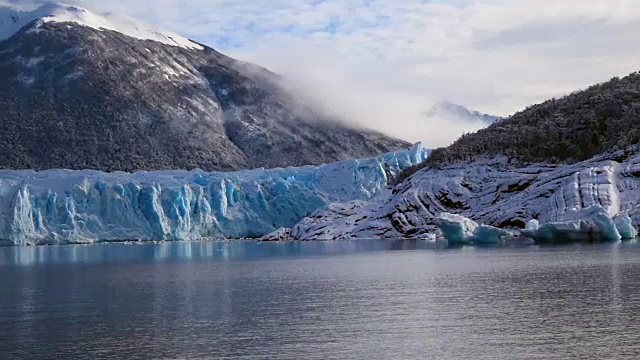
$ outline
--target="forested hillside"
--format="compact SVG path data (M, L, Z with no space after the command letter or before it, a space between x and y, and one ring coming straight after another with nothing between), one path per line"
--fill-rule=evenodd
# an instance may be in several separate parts
M569 95L560 99L552 99L540 104L532 106L484 129L472 134L466 134L449 147L435 151L430 162L446 162L472 159L479 156L504 155L526 162L574 162L587 159L602 152L614 149L620 149L640 142L640 73L634 73L624 78L614 78L609 81Z
M595 85L585 90L578 91L559 99L552 99L540 104L532 106L477 132L464 135L449 147L436 149L426 162L405 171L397 181L401 181L416 171L429 165L472 160L481 157L505 155L511 159L522 163L535 162L572 163L587 159L597 154L610 150L621 149L640 143L640 73L636 72L623 78L614 78L607 82Z

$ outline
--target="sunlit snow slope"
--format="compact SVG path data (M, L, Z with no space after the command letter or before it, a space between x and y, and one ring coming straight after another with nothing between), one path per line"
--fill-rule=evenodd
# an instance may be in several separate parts
M0 8L0 40L4 40L12 36L25 26L34 21L38 20L44 23L50 22L65 23L71 23L93 28L97 30L112 30L136 39L157 41L164 44L186 48L204 50L202 46L172 32L159 29L126 16L111 13L103 14L97 14L80 7L56 2L50 2L32 11L18 11L8 7Z

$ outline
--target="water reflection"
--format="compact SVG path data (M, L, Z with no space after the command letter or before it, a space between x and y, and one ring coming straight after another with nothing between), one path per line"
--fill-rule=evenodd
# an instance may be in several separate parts
M245 240L227 240L223 241L138 243L109 243L86 245L43 246L29 247L0 247L0 266L27 266L47 264L107 263L140 261L151 262L181 261L210 259L215 260L225 260L325 254L340 254L367 251L434 249L443 249L447 244L417 240L356 240L300 242L264 242Z
M637 359L640 305L640 247L631 243L509 248L468 247L434 252L435 243L399 240L296 243L263 243L247 241L44 247L0 249L0 340L0 359L151 358L235 358L342 359L347 358L422 359L604 358ZM431 249L427 251L396 251L392 250Z

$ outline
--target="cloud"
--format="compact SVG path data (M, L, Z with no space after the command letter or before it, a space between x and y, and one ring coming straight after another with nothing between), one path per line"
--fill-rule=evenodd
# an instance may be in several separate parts
M452 0L446 1L390 0L157 0L152 2L123 0L79 0L70 2L101 11L121 12L170 29L212 46L233 56L265 66L288 77L293 86L337 113L354 121L409 140L426 140L430 146L447 145L464 131L474 130L471 125L444 120L426 123L422 113L435 101L447 100L489 113L505 115L537 102L638 70L640 47L634 46L640 29L640 7L635 0Z

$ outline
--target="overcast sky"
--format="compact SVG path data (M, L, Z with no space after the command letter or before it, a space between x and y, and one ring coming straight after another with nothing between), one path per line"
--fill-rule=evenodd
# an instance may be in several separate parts
M315 97L356 121L410 140L426 139L433 145L443 145L468 130L465 124L421 123L420 113L428 108L433 101L447 100L491 114L507 115L528 105L640 69L640 0L338 0L66 0L95 11L109 11L123 13L180 33L235 57L262 65L287 76Z

